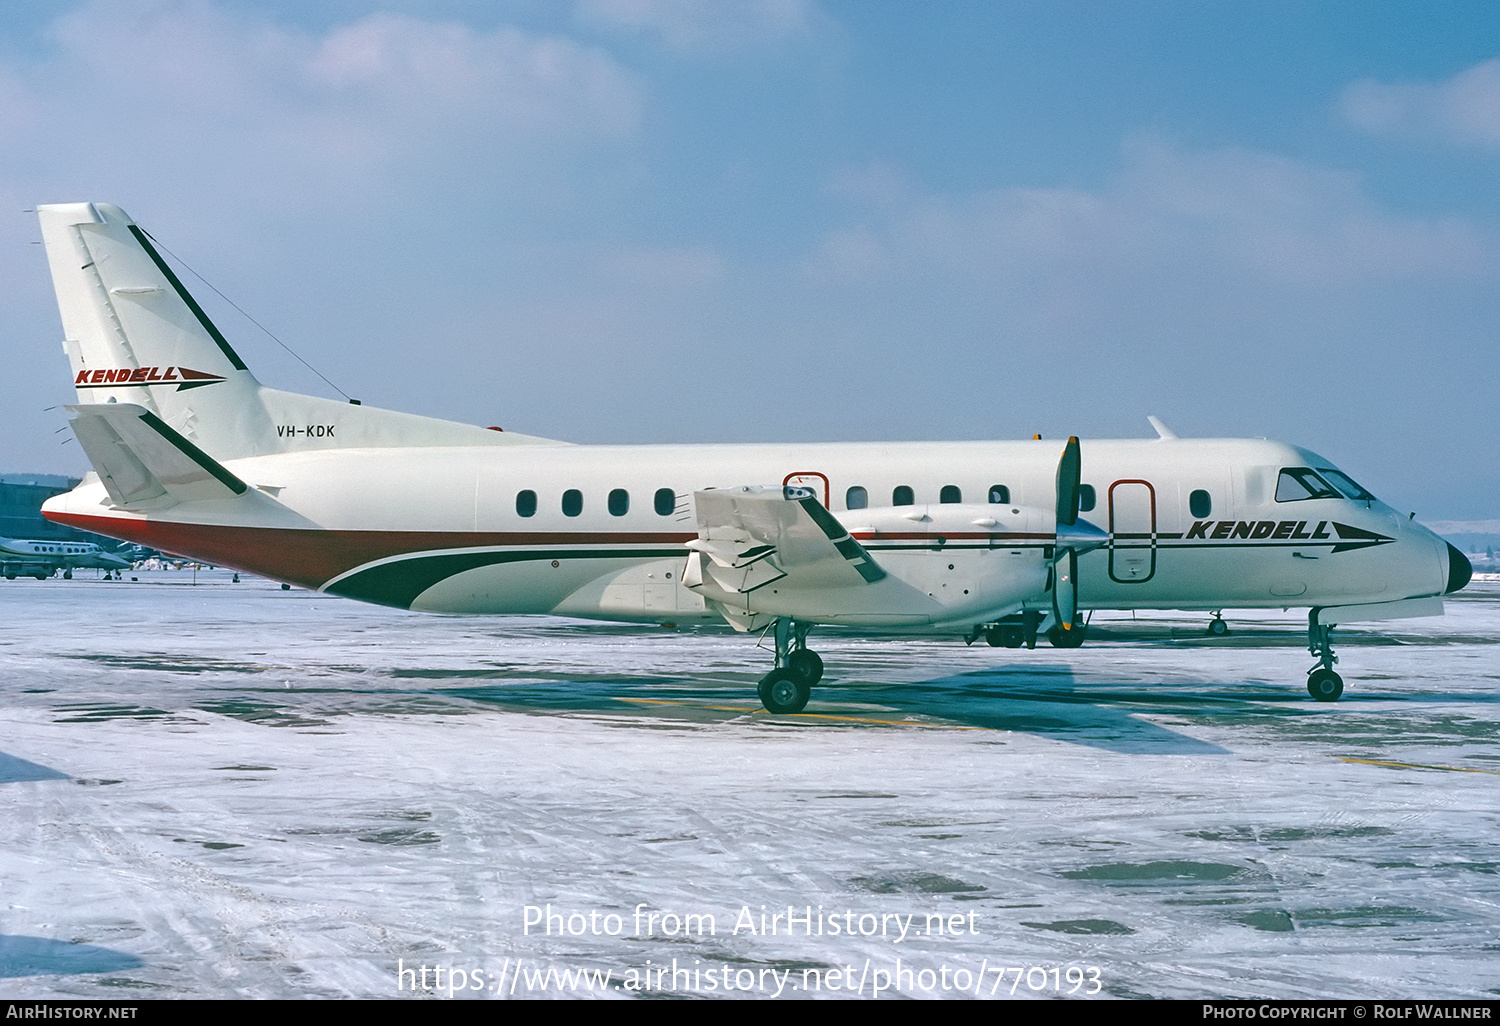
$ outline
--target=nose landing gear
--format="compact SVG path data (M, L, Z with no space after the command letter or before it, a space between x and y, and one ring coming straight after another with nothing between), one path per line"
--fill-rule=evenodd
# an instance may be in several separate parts
M787 714L801 712L809 701L811 686L817 683L823 675L823 661L819 655L806 647L806 637L811 625L795 623L785 617L776 621L773 629L775 641L775 668L758 683L757 692L765 708L772 713Z
M1337 701L1343 693L1343 680L1332 668L1339 661L1333 650L1331 637L1334 625L1319 623L1320 606L1310 609L1308 633L1310 653L1319 659L1319 663L1308 672L1307 689L1313 699L1325 702Z

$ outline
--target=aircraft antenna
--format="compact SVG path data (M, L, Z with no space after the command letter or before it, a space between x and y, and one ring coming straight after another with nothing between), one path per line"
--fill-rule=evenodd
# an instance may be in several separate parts
M271 331L250 315L181 258L170 250L148 231L141 227L142 232L150 238L158 247L169 255L201 282L263 332L345 399L352 402L352 397L309 363Z

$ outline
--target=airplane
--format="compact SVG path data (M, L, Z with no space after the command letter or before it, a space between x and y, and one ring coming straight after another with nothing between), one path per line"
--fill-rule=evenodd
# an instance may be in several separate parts
M756 690L771 713L801 712L824 667L806 639L813 626L983 638L992 645L1082 644L1082 610L1177 609L1211 611L1216 631L1223 608L1308 608L1309 695L1336 701L1343 692L1331 635L1336 624L1441 614L1443 596L1466 587L1473 569L1458 549L1376 499L1326 458L1302 448L1262 439L1181 439L1154 418L1155 439L828 444L581 445L275 390L262 385L164 260L150 236L117 207L101 202L38 207L78 402L68 407L72 429L94 469L72 492L49 499L43 513L55 522L323 592L410 610L462 614L547 614L641 623L721 623L774 638L774 663Z
M71 579L74 568L95 568L113 571L129 568L131 563L96 544L72 541L9 539L0 538L0 573L8 580L14 580L18 576L32 576L39 580L45 580L61 569L65 579Z

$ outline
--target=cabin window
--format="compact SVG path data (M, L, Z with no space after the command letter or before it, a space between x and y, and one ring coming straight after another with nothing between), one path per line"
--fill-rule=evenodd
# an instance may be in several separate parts
M953 485L944 485L940 491L940 503L947 504L954 504L962 502L962 494L959 486Z
M1008 486L997 484L991 486L989 490L989 497L988 501L993 504L1008 504L1011 502L1010 491Z
M896 506L914 505L914 494L913 490L910 486L902 485L894 488L892 495L892 504Z
M621 489L613 489L607 497L607 507L610 514L617 517L626 515L629 508L629 496L628 491Z
M851 510L868 508L868 492L863 486L853 486L846 491L846 508Z
M1340 498L1339 493L1310 468L1282 468L1279 475L1275 496L1277 502L1297 501L1324 498Z
M521 490L516 497L516 511L518 515L524 518L532 517L537 511L537 497L535 492L531 490Z
M1200 519L1210 517L1212 510L1212 501L1209 491L1199 489L1191 492L1189 499L1190 511L1193 517Z
M1087 512L1093 510L1097 503L1097 498L1095 489L1092 485L1082 484L1079 488L1079 508L1080 512Z
M662 488L656 491L654 497L654 508L657 515L668 516L674 511L676 503L674 489Z
M563 493L561 504L563 515L570 517L576 517L580 515L583 505L583 499L581 491L574 489L569 489Z

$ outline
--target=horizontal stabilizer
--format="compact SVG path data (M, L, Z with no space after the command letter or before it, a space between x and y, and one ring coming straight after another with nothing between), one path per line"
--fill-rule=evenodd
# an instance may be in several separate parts
M229 498L244 494L249 486L146 408L125 402L66 407L74 416L70 425L114 504L124 508L160 508L182 502Z

